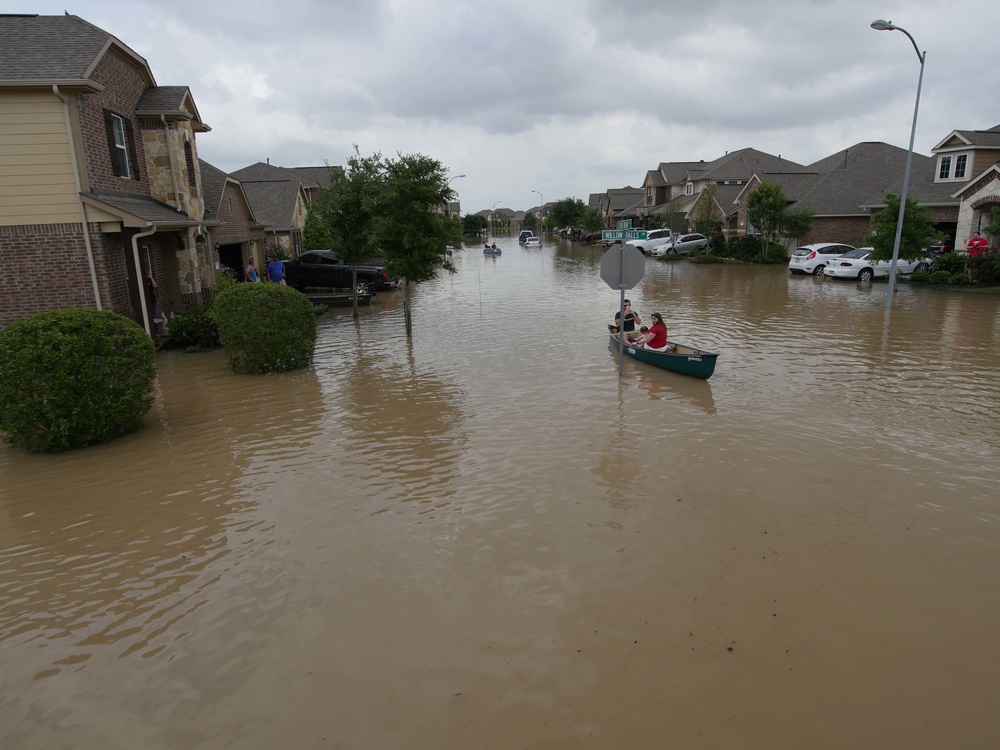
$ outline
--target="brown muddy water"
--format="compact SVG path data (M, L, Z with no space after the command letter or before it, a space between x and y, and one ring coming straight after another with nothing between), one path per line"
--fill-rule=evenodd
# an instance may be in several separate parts
M504 237L502 258L484 258L475 244L456 252L457 271L416 290L413 342L405 340L400 295L386 292L356 322L342 309L321 317L315 366L283 376L247 377L230 373L221 354L161 353L156 401L143 431L113 443L52 458L0 447L0 747L10 750L177 748L983 748L1000 746L1000 465L1000 298L900 286L887 330L882 317L886 286L788 276L786 269L691 265L648 259L646 279L628 294L643 317L661 311L674 339L721 352L715 377L704 383L626 360L622 380L603 334L619 299L599 278L600 251L553 241L531 251Z

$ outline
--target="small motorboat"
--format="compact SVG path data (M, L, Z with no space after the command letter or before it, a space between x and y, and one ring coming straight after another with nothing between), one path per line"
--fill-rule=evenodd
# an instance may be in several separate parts
M704 351L694 347L674 342L668 342L670 348L666 351L655 351L633 346L626 340L624 354L645 363L677 373L703 379L709 379L714 372L718 354ZM619 349L619 341L617 333L609 333L610 345L617 353Z

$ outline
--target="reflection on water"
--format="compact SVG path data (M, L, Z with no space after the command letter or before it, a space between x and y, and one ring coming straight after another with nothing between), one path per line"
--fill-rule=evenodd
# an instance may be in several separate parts
M533 251L501 237L502 257L484 258L477 244L456 251L456 272L414 290L414 339L405 339L400 295L382 292L356 323L344 309L321 317L315 366L297 373L256 378L231 374L221 354L161 353L156 403L142 432L111 444L52 458L0 448L0 740L4 747L470 747L498 735L510 746L828 746L987 747L1000 739L994 710L1000 691L988 654L1000 616L997 590L1000 320L997 298L900 285L886 329L884 285L788 276L786 269L647 261L645 279L627 294L640 314L663 313L672 338L721 353L714 378L702 382L626 360L622 379L605 333L620 296L599 279L600 250L553 239Z

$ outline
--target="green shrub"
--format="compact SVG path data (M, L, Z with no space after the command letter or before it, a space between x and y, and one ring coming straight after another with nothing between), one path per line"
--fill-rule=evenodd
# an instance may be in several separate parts
M965 271L968 259L966 255L960 253L953 252L942 254L936 257L934 261L936 271L945 271L949 276L958 273Z
M1000 283L1000 254L993 252L989 252L976 256L972 256L968 258L968 263L972 279L978 283L983 284L992 285Z
M32 452L52 453L104 442L140 429L153 402L152 387L156 374L155 344L136 322L111 312L88 309L70 309L41 313L0 330L0 435L6 442Z
M763 253L763 247L758 237L754 236L731 237L723 249L721 249L720 254L742 261L759 261Z
M220 346L219 331L209 305L203 305L193 310L183 312L170 319L168 325L168 333L172 341L189 349L200 350L214 348Z
M767 249L761 262L767 264L785 264L789 262L789 257L784 247L777 244L771 244Z
M939 270L930 274L930 283L935 284L949 284L952 274L943 270Z
M949 284L958 286L971 284L970 278L964 273L957 273L951 275L948 280Z
M316 317L313 305L306 296L286 286L275 284L257 284L246 283L236 285L220 294L214 302L214 313L227 360L235 373L256 374L288 371L307 366L312 360L316 337Z
M705 254L694 255L690 257L690 262L697 264L720 264L725 262L724 258L709 253Z
M921 270L919 271L915 271L911 274L909 278L911 283L929 283L931 280L931 274L926 271Z

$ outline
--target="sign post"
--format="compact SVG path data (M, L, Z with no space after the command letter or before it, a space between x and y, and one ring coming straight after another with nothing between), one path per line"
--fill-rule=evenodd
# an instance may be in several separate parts
M624 290L634 288L645 275L645 259L640 250L632 245L615 244L605 252L600 265L601 278L612 288L618 288L620 292L620 300L618 326L619 348L619 378L623 373L624 335ZM618 229L620 230L603 230L601 240L618 239L646 239L646 230Z

